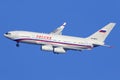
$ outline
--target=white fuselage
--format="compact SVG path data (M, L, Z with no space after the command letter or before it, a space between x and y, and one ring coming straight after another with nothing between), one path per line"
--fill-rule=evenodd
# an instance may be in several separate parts
M90 50L95 47L100 46L105 46L109 47L108 45L104 45L104 42L107 37L115 25L117 23L110 23L105 26L86 38L82 38L69 36L62 35L62 32L66 24L66 22L64 22L63 25L62 25L50 33L48 34L44 33L40 33L27 31L10 31L4 34L4 36L12 40L17 42L16 46L19 47L19 42L28 43L33 44L42 45L41 48L41 50L50 51L52 51L56 53L65 53L67 49L68 51L69 49L80 50Z
M39 44L44 45L52 45L54 47L63 47L65 49L71 49L82 50L87 49L89 50L93 48L93 44L91 43L94 43L90 40L85 39L87 38L81 38L69 36L59 35L48 34L42 33L33 32L25 31L12 31L8 32L10 34L4 34L6 37L11 39L17 42L21 42L35 44L41 45Z

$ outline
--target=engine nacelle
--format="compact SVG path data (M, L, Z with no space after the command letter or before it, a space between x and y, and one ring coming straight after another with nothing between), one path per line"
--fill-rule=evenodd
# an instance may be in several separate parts
M49 51L53 51L53 46L49 45L42 45L41 48L42 50Z
M54 47L54 52L57 53L65 53L66 51L65 52L64 48L60 47L56 47L55 49Z

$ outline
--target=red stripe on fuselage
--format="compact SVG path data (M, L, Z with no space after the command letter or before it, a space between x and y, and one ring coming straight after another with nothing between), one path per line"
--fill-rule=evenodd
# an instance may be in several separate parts
M19 42L25 40L33 40L37 41L46 42L55 43L68 45L75 46L82 46L86 48L92 48L92 46L88 45L82 45L69 43L59 42L51 41L45 40L33 39L25 38L21 38L23 39L19 39L13 40Z

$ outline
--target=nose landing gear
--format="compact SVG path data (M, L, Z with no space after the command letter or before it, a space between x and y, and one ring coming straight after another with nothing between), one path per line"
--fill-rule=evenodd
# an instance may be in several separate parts
M17 47L21 46L19 44L19 42L17 42L16 47Z

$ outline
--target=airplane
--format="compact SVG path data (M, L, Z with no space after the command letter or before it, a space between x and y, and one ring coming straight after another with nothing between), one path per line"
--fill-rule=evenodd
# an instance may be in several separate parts
M10 31L4 34L4 36L12 40L17 42L16 46L19 47L19 43L22 42L20 43L25 43L34 44L41 45L41 50L46 51L51 51L55 53L62 53L60 54L66 53L67 50L76 50L80 51L85 50L91 50L96 47L101 46L111 47L109 45L105 45L105 40L109 34L116 24L117 23L110 22L112 23L107 24L107 25L100 29L96 32L89 36L85 38L83 38L71 36L62 35L62 32L65 27L66 23L65 21L62 25L53 31L49 33L40 33L36 32L24 31Z

